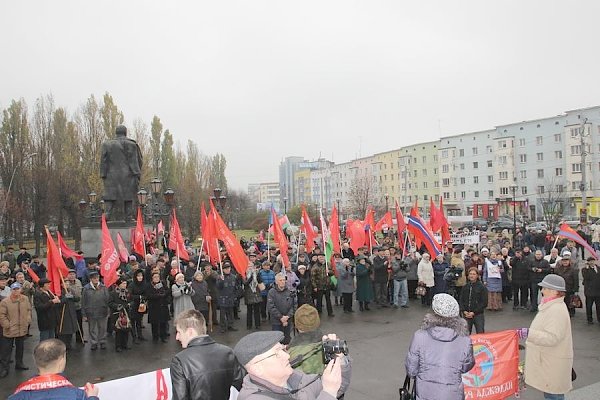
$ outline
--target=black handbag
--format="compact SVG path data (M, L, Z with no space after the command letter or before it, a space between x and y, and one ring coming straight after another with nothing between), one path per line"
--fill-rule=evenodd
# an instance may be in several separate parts
M411 387L411 377L408 375L406 375L405 380L403 385L404 386L399 389L399 395L400 400L415 400L416 398L416 380L412 385L412 390Z

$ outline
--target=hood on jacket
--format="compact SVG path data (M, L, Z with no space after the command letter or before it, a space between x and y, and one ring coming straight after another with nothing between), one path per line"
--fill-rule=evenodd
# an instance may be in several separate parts
M468 336L467 321L460 317L450 318L442 317L432 313L428 313L424 318L421 328L422 330L426 330L432 338L439 341L446 342L453 341L458 336Z

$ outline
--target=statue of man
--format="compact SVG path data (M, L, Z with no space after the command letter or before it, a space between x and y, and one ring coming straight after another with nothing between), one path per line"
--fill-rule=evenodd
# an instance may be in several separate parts
M123 217L123 220L130 220L133 216L132 210L133 203L136 199L137 195L142 166L142 157L140 149L138 145L134 140L127 138L127 129L123 124L116 127L116 138L105 141L102 145L100 167L100 173L104 183L104 192L103 199L105 203L105 211L107 219L111 219L111 215L114 209L115 218Z

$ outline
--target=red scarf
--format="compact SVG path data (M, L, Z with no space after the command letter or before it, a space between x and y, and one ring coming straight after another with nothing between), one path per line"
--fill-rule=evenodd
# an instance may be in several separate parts
M14 394L18 393L22 391L30 391L45 390L64 387L74 387L66 378L61 375L57 374L51 374L45 375L35 376L19 385L15 390Z

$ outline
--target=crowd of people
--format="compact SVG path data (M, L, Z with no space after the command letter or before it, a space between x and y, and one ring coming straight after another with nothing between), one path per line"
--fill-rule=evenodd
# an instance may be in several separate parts
M557 241L553 247L539 247L524 242L517 248L503 235L485 239L481 246L453 246L449 242L443 252L432 258L425 248L400 248L398 239L390 234L383 237L378 245L371 248L362 245L355 253L344 238L340 251L328 261L319 246L308 254L303 244L291 247L287 255L290 261L286 266L276 247L268 247L264 241L240 241L247 253L249 266L242 275L235 269L225 250L221 252L219 264L213 265L202 251L188 262L180 260L167 250L146 255L143 259L133 256L119 267L119 279L111 288L105 287L99 273L99 260L77 257L66 260L71 269L61 282L61 295L54 295L43 261L22 249L18 257L9 251L0 263L0 321L2 328L0 347L0 377L7 376L14 347L16 369L29 369L23 362L23 342L29 336L32 316L36 317L40 341L58 338L66 350L89 343L90 351L107 350L107 338L112 337L116 353L130 350L133 344L148 340L167 342L172 330L168 323L175 317L174 330L185 349L187 338L206 335L218 327L220 334L238 330L242 303L246 305L246 330L282 333L265 339L263 351L245 359L246 371L257 370L249 361L258 355L291 343L293 328L302 334L296 321L297 311L311 308L310 315L334 317L334 308L339 306L344 313L368 312L384 308L401 309L409 307L409 298L419 297L423 306L436 308L436 300L452 298L455 302L460 325L450 327L467 335L475 328L476 333L485 333L485 312L499 312L512 302L513 311L539 311L539 287L548 275L559 276L565 283L563 301L571 318L576 312L581 268L586 300L586 314L589 324L593 323L592 304L596 303L596 317L599 322L600 278L594 257L583 261L583 252L570 241ZM423 326L433 326L441 321L431 318ZM151 337L144 334L145 322L150 325ZM32 282L34 275L40 278L36 285ZM515 243L523 236L518 232ZM247 384L257 385L258 379Z

